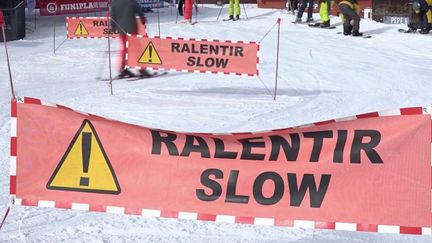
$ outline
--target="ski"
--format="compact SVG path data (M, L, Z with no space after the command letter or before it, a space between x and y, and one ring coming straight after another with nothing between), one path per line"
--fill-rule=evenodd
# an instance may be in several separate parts
M319 27L321 23L319 22L315 22L317 23L309 23L308 26L311 27Z
M125 77L123 78L115 77L111 79L114 81L122 80L127 81L135 81L143 79L147 79L162 76L168 74L168 72L155 72L147 76L138 76L140 75ZM109 78L105 78L97 77L97 80L102 81L110 81L110 79Z
M398 29L398 32L402 33L413 34L421 34L426 35L430 34L428 35L432 34L432 32L425 34L427 33L421 33L420 31L409 29Z
M410 29L398 29L399 32L404 33L411 33L409 34L413 33L415 33L417 32Z
M348 36L356 37L360 37L365 39L372 38L372 35L367 35L363 33L362 34L361 36L354 36L350 35ZM343 34L343 32L337 32L337 34Z
M223 19L224 23L226 21L237 21L241 19L239 18L240 19L232 18L234 19L227 18L229 19Z
M322 24L320 23L311 23L307 25L312 28L330 29L334 29L337 27L335 26L330 26L332 25L324 27L320 26Z
M148 76L136 76L135 78L127 79L125 80L128 81L138 81L138 80L154 78L162 76L168 74L168 72L155 72L153 73Z
M300 22L292 21L291 23L295 24L306 25L313 25L318 24L319 26L320 22Z
M398 29L398 32L405 33L418 33L416 31L409 29Z

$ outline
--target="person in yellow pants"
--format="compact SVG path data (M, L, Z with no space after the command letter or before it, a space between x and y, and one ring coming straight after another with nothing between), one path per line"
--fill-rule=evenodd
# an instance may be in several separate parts
M330 26L330 19L329 14L334 3L334 0L321 0L320 3L320 13L321 23L318 27L325 28Z
M239 20L240 16L240 0L229 0L229 20L234 20ZM234 8L235 10L235 19L234 18Z

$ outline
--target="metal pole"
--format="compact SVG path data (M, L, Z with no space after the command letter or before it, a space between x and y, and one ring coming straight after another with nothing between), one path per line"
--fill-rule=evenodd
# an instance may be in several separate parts
M274 98L274 100L276 100L277 90L278 72L279 60L279 55L280 37L280 30L281 18L278 18L277 22L278 24L278 30L277 47L276 65L275 83Z
M178 17L179 13L177 8L176 10L176 19L175 23L177 24L178 20Z
M7 43L5 31L5 25L3 22L2 27L2 32L3 38L5 49L7 62L9 74L10 83L11 87L11 94L13 99L15 99L15 93L12 78L10 66L9 58L8 54Z
M109 72L110 90L112 96L113 94L113 87L112 76L111 59L111 55L110 51L111 49L110 42L111 36L110 32L112 31L108 31L108 50L109 68ZM111 26L110 15L109 9L108 11L108 29L111 30Z
M56 47L55 42L55 34L56 36L55 31L55 21L53 17L53 52L55 55L55 48L56 50L55 45Z
M160 5L160 1L158 1L157 8L158 22L158 30L159 36L161 36L160 31L160 15L159 11Z
M248 17L245 6L242 2L243 9L246 17L247 20L248 18Z
M36 10L33 11L34 15L34 26L35 32L37 27L36 20L37 22L36 15Z
M218 21L220 16L220 15L224 6L224 5L223 3L218 14L217 19Z
M194 2L195 6L195 23L197 23L198 9L197 0L195 0L195 4Z

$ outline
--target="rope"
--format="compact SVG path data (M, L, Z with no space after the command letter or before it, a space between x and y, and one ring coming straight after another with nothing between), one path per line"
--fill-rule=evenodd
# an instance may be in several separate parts
M258 78L266 89L271 96L273 96L273 94L270 89L269 89L259 75L258 77L257 75Z
M269 30L258 42L260 44L267 36L273 29L278 23L278 21L276 21L276 22Z
M2 227L3 226L6 219L10 211L10 207L9 205L6 211L2 221L0 225L0 231Z

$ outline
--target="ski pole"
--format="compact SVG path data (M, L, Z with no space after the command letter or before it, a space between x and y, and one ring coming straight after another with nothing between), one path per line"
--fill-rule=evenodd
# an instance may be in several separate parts
M219 19L219 18L224 6L224 5L223 3L218 14L217 19L218 21Z
M278 30L277 47L276 63L275 78L275 85L274 96L274 100L276 100L277 92L278 73L279 69L279 55L280 37L280 32L281 18L278 18L277 22L278 24Z
M195 23L197 23L198 11L197 0L195 0L194 4L195 6Z
M245 4L242 3L242 4L246 18L247 20L248 18L248 16L246 11Z
M177 24L178 21L178 15L179 15L179 12L177 8L177 11L176 11L176 21L175 22ZM178 7L177 7L178 8Z

